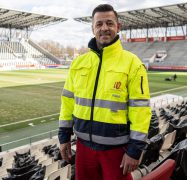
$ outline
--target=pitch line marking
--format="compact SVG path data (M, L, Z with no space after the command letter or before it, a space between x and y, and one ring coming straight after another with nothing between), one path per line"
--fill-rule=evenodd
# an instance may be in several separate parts
M48 86L50 85L39 85L37 86L46 87L58 89L62 89L62 87L54 86L50 86L52 85Z
M181 86L183 87L179 87L167 90L157 92L153 93L151 93L151 95L158 94L164 92L168 92L178 89L186 88L187 86Z
M31 81L28 83L24 81L19 81L7 80L3 80L1 81L6 81L7 83L7 81L15 83L22 85L22 84L29 85L35 85L43 87L48 87L58 89L62 89L62 87L54 86L50 85L46 85L44 84L53 83L57 83L62 81L53 82L41 83L39 83L35 81ZM8 87L10 87L9 85Z
M34 118L28 119L21 121L7 124L1 125L0 124L0 128L3 127L10 126L8 125L13 125L21 123L30 121L35 120L41 119L46 117L55 116L53 115L57 115L60 113L56 113L54 114L48 115Z

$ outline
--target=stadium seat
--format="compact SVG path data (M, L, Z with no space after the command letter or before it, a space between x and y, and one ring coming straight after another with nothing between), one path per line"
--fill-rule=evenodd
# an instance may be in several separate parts
M161 134L165 133L165 132L169 126L169 122L168 122L164 124L160 130L159 134L160 133Z
M171 147L173 147L179 143L180 142L186 139L187 125L187 121L182 121L176 125L171 123L169 125L168 132L172 132L172 131L176 130L176 134L173 146Z
M167 159L166 161L154 170L139 180L169 180L172 174L175 167L175 163L176 164L174 160L170 159Z
M138 169L132 172L131 173L133 180L140 180L138 179L142 178L143 175L146 175L146 169L142 169L144 170L144 173Z
M45 155L38 157L39 163L48 159L49 159L48 155Z
M59 178L63 180L70 180L71 178L71 166L69 163L68 165L64 167L59 169L56 171L52 173L48 176L47 180L55 180L57 178L58 179Z
M33 157L34 155L36 159L40 159L41 157L46 156L44 153L38 150L34 150L36 151L32 151L31 154Z
M6 168L4 168L0 170L0 179L3 179L1 178L7 176L7 172Z
M1 168L5 168L3 167L8 168L12 168L13 164L13 159L9 159L11 160L4 161L1 167Z
M159 153L164 140L164 138L162 134L157 134L157 135L153 137L150 139L149 140L148 145L144 152L143 152L141 164L139 165L143 165L148 166L152 163L157 161L159 158Z
M174 171L172 175L172 179L175 180L186 180L187 178L187 160L186 162L187 156L187 137L186 139L180 142L175 146L167 157L167 159L171 159L175 160L176 164L175 170Z
M161 148L161 151L168 150L170 147L171 149L172 144L173 145L175 138L176 134L176 130L172 131L174 132L169 133L164 136L165 139Z
M49 159L44 160L38 163L41 164L43 166L47 166L51 164L52 164L53 160L52 158L47 158Z
M57 161L55 162L54 162L51 164L46 166L45 178L46 178L53 172L58 170L59 168L59 162Z

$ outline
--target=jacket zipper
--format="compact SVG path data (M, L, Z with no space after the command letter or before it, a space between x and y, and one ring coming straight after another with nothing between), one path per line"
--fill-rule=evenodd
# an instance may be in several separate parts
M143 87L143 76L141 76L141 93L144 94Z
M91 144L92 142L92 128L93 118L94 112L95 98L97 90L98 82L101 68L102 62L102 50L100 54L96 53L99 57L99 64L98 66L96 78L94 88L92 99L91 106L90 122L90 128L89 135Z

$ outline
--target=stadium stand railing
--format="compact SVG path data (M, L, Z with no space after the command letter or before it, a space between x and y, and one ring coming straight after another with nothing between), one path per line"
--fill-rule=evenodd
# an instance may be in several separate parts
M58 129L51 131L42 133L28 137L27 137L13 141L2 144L0 144L0 152L3 151L4 151L17 147L27 144L31 145L35 142L45 139L51 139L57 135Z

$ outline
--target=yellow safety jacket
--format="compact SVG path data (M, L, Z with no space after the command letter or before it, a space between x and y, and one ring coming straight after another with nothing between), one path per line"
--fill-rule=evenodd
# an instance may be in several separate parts
M65 131L59 136L60 143L64 143L70 139L63 139L64 134L68 132L68 128L73 128L74 132L80 139L106 145L123 145L128 143L129 155L139 158L140 154L132 149L139 149L141 144L145 145L145 142L147 135L151 117L151 111L149 103L150 96L146 69L138 57L122 48L119 38L118 37L114 43L106 47L100 52L91 47L89 52L76 58L72 63L64 87L61 98L62 103L59 121L59 127ZM92 42L94 45L95 41L93 38Z

